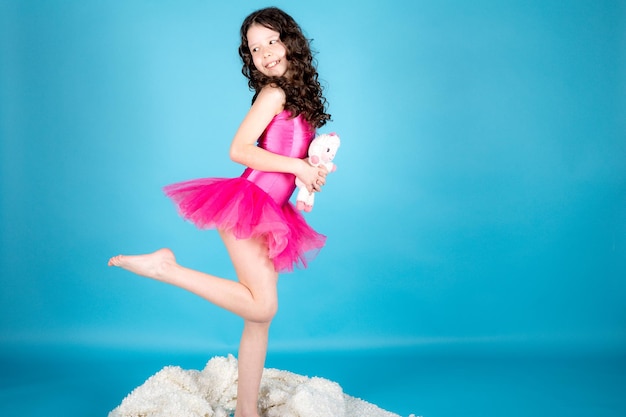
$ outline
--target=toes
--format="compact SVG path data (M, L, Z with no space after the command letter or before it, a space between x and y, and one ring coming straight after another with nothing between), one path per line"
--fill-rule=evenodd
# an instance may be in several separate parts
M119 255L109 259L108 264L108 266L119 266L121 258L121 255Z

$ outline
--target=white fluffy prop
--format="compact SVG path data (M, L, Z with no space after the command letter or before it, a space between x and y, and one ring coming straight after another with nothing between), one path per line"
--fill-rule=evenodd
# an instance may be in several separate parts
M213 357L202 371L192 370L184 370L179 367L169 366L164 368L130 393L119 406L109 413L109 417L229 417L234 411L236 403L237 360L231 354L227 357ZM269 417L401 417L362 400L346 395L337 383L318 377L311 378L285 371L265 368L261 384L259 403L261 416Z

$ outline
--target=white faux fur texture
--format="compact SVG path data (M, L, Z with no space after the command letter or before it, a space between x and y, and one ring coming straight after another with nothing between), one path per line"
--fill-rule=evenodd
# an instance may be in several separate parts
M119 406L109 413L109 417L229 417L234 411L236 403L237 361L231 354L226 357L215 357L210 360L202 371L186 370L173 366L166 367L152 376L142 385L133 390L122 402ZM308 377L277 369L264 369L260 392L259 407L263 417L401 417L365 401L346 395L337 383L318 377Z

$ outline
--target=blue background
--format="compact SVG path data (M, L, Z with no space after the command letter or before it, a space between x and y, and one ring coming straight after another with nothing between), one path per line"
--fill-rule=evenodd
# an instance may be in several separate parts
M272 362L272 358L309 353L339 352L338 365L367 351L408 355L404 366L392 361L376 375L393 380L426 355L479 353L487 355L582 355L619 360L609 391L625 388L626 305L626 6L621 1L320 1L312 2L274 1L296 19L313 42L333 121L321 130L338 132L342 138L337 164L307 221L329 238L327 246L309 268L280 277L280 309L272 328L268 363L295 368L300 361ZM159 355L166 365L187 354L203 358L196 367L215 353L236 352L241 320L184 291L106 267L107 258L118 253L143 253L168 245L184 265L228 277L235 275L216 232L200 232L180 219L160 189L164 184L197 177L239 175L243 168L228 160L228 146L251 100L237 52L239 24L248 13L268 3L247 1L0 1L0 338L4 364L27 363L46 352L55 362L67 352L97 352L106 359L128 350ZM397 413L422 412L421 386L413 386L416 397L390 400L354 386L356 393ZM153 371L149 366L107 398L101 416ZM320 360L344 386L351 384L328 361ZM623 401L606 408L607 414L626 409ZM10 391L16 387L10 371L3 386ZM323 373L323 365L305 371Z

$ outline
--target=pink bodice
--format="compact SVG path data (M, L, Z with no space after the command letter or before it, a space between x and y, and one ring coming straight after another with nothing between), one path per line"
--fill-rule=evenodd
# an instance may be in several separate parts
M300 158L306 157L309 146L314 137L314 131L301 114L291 119L288 110L284 110L274 117L258 141L258 146L270 152L286 156ZM268 193L277 204L281 206L287 202L295 189L295 176L287 173L265 172L248 168L243 172L242 177L246 178Z

